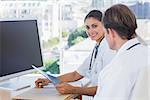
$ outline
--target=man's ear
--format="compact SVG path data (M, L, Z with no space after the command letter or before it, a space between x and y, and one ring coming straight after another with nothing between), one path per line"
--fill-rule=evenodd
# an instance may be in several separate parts
M111 33L111 36L114 38L116 35L116 31L114 29L108 28L109 33Z

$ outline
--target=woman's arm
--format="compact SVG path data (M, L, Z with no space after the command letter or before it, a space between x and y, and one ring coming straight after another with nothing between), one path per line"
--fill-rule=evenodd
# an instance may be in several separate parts
M94 96L96 94L97 86L89 87L78 87L74 86L64 83L56 85L56 89L62 94L76 94L83 95Z
M82 76L77 72L76 71L62 75L58 77L62 84L62 82L71 82L76 81L84 77ZM47 84L51 82L51 81L45 78L40 78L36 80L35 83L36 87L41 88L46 85L49 85ZM39 85L39 83L40 83L40 84Z
M72 72L62 75L58 77L61 82L73 82L81 79L82 78L84 77L82 76L76 71L75 71L73 72Z
M76 93L82 95L94 96L96 94L97 86L93 86L95 87L76 87L75 90Z

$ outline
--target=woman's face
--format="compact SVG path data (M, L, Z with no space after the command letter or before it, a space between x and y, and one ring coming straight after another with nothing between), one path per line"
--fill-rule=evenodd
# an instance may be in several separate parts
M91 39L97 41L95 42L99 42L104 35L104 28L101 22L101 21L98 20L92 17L88 18L85 20L85 23L86 31L88 35Z

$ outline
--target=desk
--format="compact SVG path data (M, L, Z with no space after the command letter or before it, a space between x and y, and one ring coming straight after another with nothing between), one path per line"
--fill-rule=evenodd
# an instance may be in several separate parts
M46 86L48 87L40 88L33 88L27 91L22 93L22 94L17 95L12 98L14 100L71 100L77 97L79 97L80 100L82 100L82 96L81 95L80 98L78 94L71 94L63 95L59 94L55 87L53 86ZM88 85L87 83L86 86Z
M11 98L14 100L69 100L78 96L79 95L74 94L70 94L64 95L59 94L55 87L51 84L50 85L43 88L32 88L27 91L22 93L22 94L17 95Z
M11 99L16 100L70 100L70 99L75 97L78 96L74 94L72 95L73 94L65 95L60 95L56 89L55 88L53 84L48 84L50 85L43 87L45 88L35 88L35 84L34 83L37 78L41 78L41 74L40 76L36 75L37 76L31 75L26 75L26 76L19 78L25 80L21 82L28 81L31 83L31 87L17 91L10 90L10 91L8 90L6 91L6 89L2 89L3 91L1 94L1 89L0 92L0 100L1 100L1 95L2 93L3 96L4 92L3 94L4 90L7 92L8 93L5 93L5 98L6 98L6 95L8 95L7 97L10 98L11 96ZM3 100L7 100L9 99L2 99Z
M32 100L67 100L67 97L70 95L63 95L59 94L55 88L56 87L46 87L42 88L33 88L23 93L13 97L12 99L15 100L29 100L27 99Z
M70 100L74 98L80 96L77 94L71 94L63 95L59 94L57 90L56 89L53 84L48 84L50 85L43 87L45 88L32 88L27 91L20 94L12 97L13 100ZM76 82L70 83L71 85L80 86L80 81ZM86 88L90 83L91 82L88 82L85 84L84 85ZM81 97L80 100L82 99ZM85 81L87 81L86 79Z

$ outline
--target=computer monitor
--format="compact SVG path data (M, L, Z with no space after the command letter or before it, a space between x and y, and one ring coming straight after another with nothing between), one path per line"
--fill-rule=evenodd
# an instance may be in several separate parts
M0 81L15 77L31 72L34 69L30 66L32 65L39 66L43 66L42 56L41 52L40 41L39 37L38 30L37 20L25 20L21 19L23 20L0 20Z

